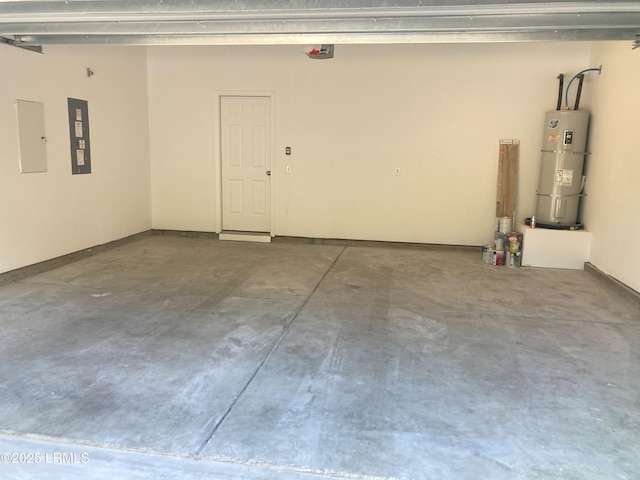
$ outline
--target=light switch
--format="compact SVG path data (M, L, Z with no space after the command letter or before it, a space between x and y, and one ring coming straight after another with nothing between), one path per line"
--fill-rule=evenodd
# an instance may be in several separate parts
M285 173L287 174L291 174L292 172L291 167L290 165L286 165L285 168Z

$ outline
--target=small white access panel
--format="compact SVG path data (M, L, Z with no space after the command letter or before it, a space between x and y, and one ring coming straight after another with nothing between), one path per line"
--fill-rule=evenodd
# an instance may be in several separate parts
M271 232L271 106L269 97L246 97L222 96L221 101L222 223L222 231L259 232Z
M39 102L20 100L16 100L16 108L18 127L20 159L20 173L34 173L47 171L46 140L44 114L44 105Z

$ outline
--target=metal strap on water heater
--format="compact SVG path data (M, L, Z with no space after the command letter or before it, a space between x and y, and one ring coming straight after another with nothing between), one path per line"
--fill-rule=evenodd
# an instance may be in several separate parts
M581 194L583 193L577 194L541 194L537 193L537 196L542 197L549 197L553 198L558 197L583 197L587 195L588 194Z
M589 155L592 153L590 152L569 151L567 150L547 150L543 149L540 151L545 153L562 154L570 154L585 155Z

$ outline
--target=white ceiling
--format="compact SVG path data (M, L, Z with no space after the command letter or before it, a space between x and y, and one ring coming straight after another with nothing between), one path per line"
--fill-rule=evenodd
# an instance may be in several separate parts
M443 0L421 1L398 0L376 1L349 0L76 0L22 1L0 0L0 40L20 46L94 44L138 45L200 45L358 43L412 43L631 40L640 40L640 1L617 1L515 0L499 2L494 0Z

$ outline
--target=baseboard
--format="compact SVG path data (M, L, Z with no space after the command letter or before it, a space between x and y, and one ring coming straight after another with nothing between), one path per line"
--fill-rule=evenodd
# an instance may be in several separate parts
M481 252L481 246L458 245L403 242L367 240L336 239L320 238L277 236L272 238L273 243L315 244L320 245L354 246L369 247L398 248L410 248L430 250L451 250Z
M153 231L149 230L103 244L67 254L0 274L0 286L21 280L25 278L45 272L97 254L126 244L136 240L150 235Z
M586 262L584 270L615 290L621 295L638 303L640 308L640 293L632 288L609 275L605 273L589 262Z
M152 235L158 235L175 236L193 238L199 238L218 239L219 235L213 232L195 231L166 230L164 229L154 229L150 231Z

